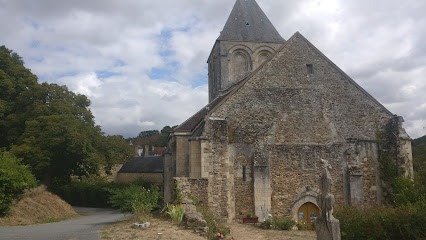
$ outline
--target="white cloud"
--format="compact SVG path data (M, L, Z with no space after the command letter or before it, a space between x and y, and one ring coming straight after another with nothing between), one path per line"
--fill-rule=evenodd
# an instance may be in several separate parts
M91 108L97 121L107 134L121 134L125 136L136 136L141 130L160 129L165 125L179 124L207 103L207 57L232 8L234 1L224 0L188 0L166 1L129 0L121 1L86 0L68 1L44 0L40 1L24 0L20 1L0 0L0 21L7 24L0 24L0 43L15 51L22 56L27 66L43 81L65 84L72 90L87 95L92 103ZM425 104L426 46L424 42L426 35L426 0L407 0L401 3L394 0L287 0L256 0L284 38L288 40L294 32L299 31L364 88L393 112L405 118L407 131L413 138L426 134L425 124L426 114Z

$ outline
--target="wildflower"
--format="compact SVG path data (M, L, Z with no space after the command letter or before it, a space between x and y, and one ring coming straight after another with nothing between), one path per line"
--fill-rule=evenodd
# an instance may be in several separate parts
M219 225L217 224L214 226L219 227Z
M220 233L217 233L216 236L220 236Z
M222 240L224 237L222 234L221 236Z

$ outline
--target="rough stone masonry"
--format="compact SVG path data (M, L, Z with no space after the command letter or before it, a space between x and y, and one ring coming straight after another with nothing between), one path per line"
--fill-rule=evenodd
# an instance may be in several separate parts
M321 158L328 160L331 167L330 175L333 180L331 190L337 206L345 204L371 207L386 201L386 187L380 172L380 161L388 161L401 175L412 177L411 141L402 126L403 118L394 115L363 89L304 37L297 32L287 40L283 39L254 0L237 0L221 34L215 43L208 59L209 73L209 104L180 125L172 133L164 162L164 179L165 201L172 201L173 179L177 177L188 179L188 191L200 199L224 221L240 221L246 214L256 214L261 221L270 214L274 216L289 217L299 221L311 222L318 216L320 208L316 198L320 192L317 179L321 172Z

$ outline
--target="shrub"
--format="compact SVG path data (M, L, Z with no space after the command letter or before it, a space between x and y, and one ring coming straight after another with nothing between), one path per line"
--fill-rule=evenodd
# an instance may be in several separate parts
M123 212L134 212L134 209L138 209L138 213L144 214L148 214L155 208L159 206L158 204L160 196L160 192L158 186L154 185L147 189L144 187L139 186L135 184L129 184L127 187L123 188L112 189L110 190L112 194L109 200L110 206L118 208Z
M264 220L260 225L261 228L266 229L271 229L273 227L273 223L272 218L268 218Z
M171 218L173 222L177 223L179 225L181 224L185 211L184 207L181 205L166 204L166 214Z
M94 177L89 177L87 178L77 179L68 183L56 182L51 186L50 190L58 195L72 205L88 207L109 207L118 208L124 212L132 212L137 215L146 213L157 207L160 200L160 192L158 186L152 184L141 179L128 183L107 182L104 178Z
M81 179L77 179L70 182L65 182L56 180L48 189L53 192L59 196L70 204L75 206L92 207L111 207L111 204L108 202L112 194L111 189L119 188L123 188L127 184L117 183L110 183L103 179L99 178L85 178Z
M9 153L0 151L0 216L7 214L14 200L19 200L21 197L25 189L31 188L36 186L36 180L35 178L27 167L27 166L21 164L20 160Z
M417 173L417 177L415 182L411 181L411 180L401 176L394 179L392 183L393 192L392 196L393 202L396 206L406 206L408 205L426 201L426 194L424 191L424 183L421 183L419 178L421 173Z
M351 207L344 207L338 210L335 215L339 219L341 228L342 240L363 239L426 239L426 231L424 222L426 221L426 209L422 203L417 205L398 207L380 207L366 210L362 210Z
M282 218L274 217L272 219L272 224L274 228L281 230L290 230L294 225L295 227L296 223L294 220L286 218Z
M224 239L225 239L227 235L231 234L232 230L229 226L226 226L219 222L211 211L206 207L199 207L201 206L197 207L197 211L201 213L202 214L204 219L207 223L208 230L207 233L207 239L211 240ZM232 237L231 235L231 239L235 239Z
M314 230L315 228L315 222L311 223L312 222L299 221L301 222L297 222L296 225L299 231L300 230Z

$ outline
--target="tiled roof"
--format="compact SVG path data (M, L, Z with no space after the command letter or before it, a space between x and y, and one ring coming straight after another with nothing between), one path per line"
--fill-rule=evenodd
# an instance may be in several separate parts
M235 41L249 41L260 42L283 43L285 40L280 35L255 0L237 0L223 29L218 39L216 40Z
M124 163L120 170L119 169L118 173L163 173L164 165L162 156L147 156L143 157L135 157L132 161Z
M211 109L212 109L226 96L219 96L192 116L176 128L175 127L174 132L192 132L197 125L201 122Z
M153 152L152 150L152 155L162 155L162 154L166 149L166 147L154 147Z

